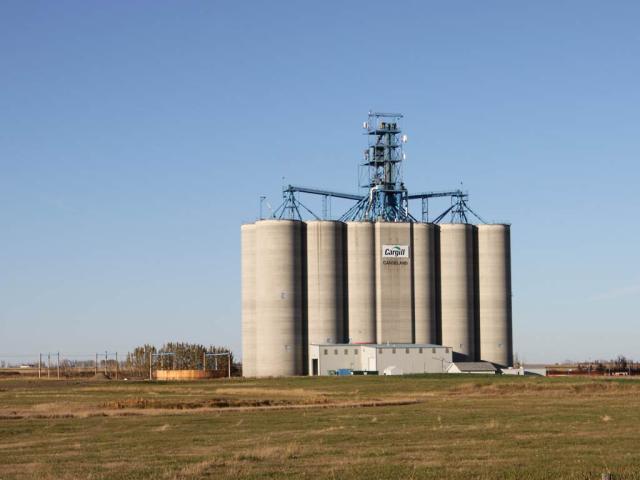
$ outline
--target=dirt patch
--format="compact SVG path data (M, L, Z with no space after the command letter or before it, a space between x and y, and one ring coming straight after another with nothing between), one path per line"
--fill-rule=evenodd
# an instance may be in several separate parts
M219 409L233 407L255 407L276 406L289 405L293 403L285 400L259 399L241 399L217 398L194 401L177 401L142 398L129 398L104 402L98 407L109 409L158 409L181 410L189 410L207 408Z
M151 406L146 400L142 402L136 402L137 398L125 401L121 400L112 402L105 402L111 406L101 406L106 410L100 411L81 411L60 413L45 415L27 411L13 412L9 415L0 415L0 419L12 420L26 418L49 419L72 418L87 418L99 416L109 417L116 416L122 417L129 416L178 414L191 412L206 413L237 412L266 411L341 408L366 408L411 405L425 402L423 400L409 399L401 400L350 402L327 402L318 404L310 403L276 402L267 400L259 401L257 405L255 400L245 405L230 405L222 407L209 405L199 405L189 408L172 406L177 402L156 402L156 406ZM191 405L197 402L184 402ZM161 407L157 405L170 405Z
M254 397L259 397L263 396L272 397L293 397L297 399L306 398L322 398L329 394L329 392L314 390L308 390L300 388L280 389L260 387L223 387L215 389L215 393L222 395L241 395L245 396L250 395Z

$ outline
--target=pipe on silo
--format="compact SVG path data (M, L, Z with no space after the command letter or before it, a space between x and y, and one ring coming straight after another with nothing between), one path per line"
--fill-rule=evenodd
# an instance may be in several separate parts
M264 220L256 222L256 331L257 337L256 360L256 377L300 375L304 373L303 312L303 297L304 293L303 274L303 246L304 223L296 220Z
M374 225L370 222L346 222L347 244L347 284L348 336L347 340L353 343L376 343L376 288L375 265L375 244Z
M256 284L256 257L255 253L256 241L256 224L246 224L241 226L241 269L242 273L241 277L242 329L242 373L244 377L252 377L256 376L256 294L255 288Z
M412 251L411 244L411 236L412 224L403 222L376 222L375 227L376 255L376 323L377 343L413 343L413 315L412 300L413 294L411 260Z
M510 229L509 225L497 224L477 225L478 267L478 276L480 355L481 360L492 362L504 366L511 366L513 362L511 285Z
M441 314L442 344L451 347L454 352L465 355L469 360L476 360L475 336L476 324L475 320L474 245L473 225L468 224L440 224L440 292Z
M412 254L413 264L414 320L414 333L415 343L435 344L437 340L437 304L436 265L436 240L437 226L433 224L417 223L413 225L413 250Z
M345 335L345 295L344 291L345 255L344 256L345 227L344 223L336 221L308 221L306 225L306 244L307 266L306 270L307 284L307 316L308 344L343 343Z

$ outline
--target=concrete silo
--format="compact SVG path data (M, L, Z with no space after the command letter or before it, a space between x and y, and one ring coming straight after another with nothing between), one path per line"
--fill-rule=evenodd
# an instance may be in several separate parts
M436 261L436 243L437 225L424 223L415 223L413 227L412 258L413 264L414 325L414 343L436 344L437 340L436 334L437 330L437 304Z
M255 318L256 314L255 301L256 258L255 253L255 246L256 228L255 224L246 224L241 226L241 258L242 306L242 358L243 376L248 377L252 377L256 376L256 325Z
M413 343L413 312L412 299L413 295L411 261L411 236L412 224L405 222L375 222L376 262L376 333L377 343Z
M290 185L283 189L283 203L274 209L261 197L260 218L263 204L269 207L271 219L242 226L242 319L244 375L263 377L319 373L318 357L311 357L310 351L331 355L337 365L344 365L349 356L365 349L351 348L348 343L418 345L419 354L428 355L432 344L439 344L470 360L481 359L504 365L512 364L512 327L510 261L510 230L508 225L472 225L473 218L485 223L469 206L467 193L461 190L409 192L403 177L404 146L408 137L402 134L401 113L369 112L368 120L362 124L368 142L358 172L360 192L352 193ZM354 202L336 221L331 221L331 200ZM449 208L433 217L429 201L449 197ZM322 201L322 213L312 211L299 195L314 195ZM359 362L347 365L354 370L375 371L377 366L361 356ZM409 206L422 202L421 221ZM316 219L304 223L304 217ZM376 352L378 346L367 347Z
M337 221L311 221L306 223L307 301L308 344L333 343L343 343L345 339L345 287L344 283L345 265L345 224Z
M303 245L304 223L297 220L263 220L256 222L256 317L256 376L276 376L299 375L304 373L303 358L304 354L303 335L303 296L304 292L303 271Z
M375 260L375 245L374 224L370 222L346 222L347 244L347 289L348 325L348 339L353 343L376 343L376 283Z
M480 359L504 366L513 365L512 338L511 274L510 243L510 225L498 224L477 225L478 288L480 351Z
M474 227L469 224L440 224L440 280L442 344L451 347L455 352L463 354L472 360L476 359L475 344L475 306L474 265Z

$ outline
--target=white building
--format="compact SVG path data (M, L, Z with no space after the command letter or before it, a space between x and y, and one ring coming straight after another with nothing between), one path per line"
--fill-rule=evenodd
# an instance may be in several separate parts
M340 370L345 369L360 373L376 373L380 375L395 375L425 373L444 373L452 360L452 349L445 346L429 344L402 344L313 344L309 346L309 366L308 370L310 375L330 375Z
M488 362L456 362L450 364L447 369L447 373L460 374L488 374L495 375L497 371L496 367L492 364Z
M510 367L501 369L502 374L506 375L529 376L547 376L547 371L546 366L542 365L533 365L529 366L521 366L518 368Z

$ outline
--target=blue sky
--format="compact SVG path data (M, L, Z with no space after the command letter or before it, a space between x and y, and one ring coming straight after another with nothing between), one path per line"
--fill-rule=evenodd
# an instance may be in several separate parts
M365 142L360 126L369 109L402 112L408 136L405 181L411 191L468 188L472 207L488 219L512 221L515 352L526 361L555 361L628 355L640 360L639 333L640 282L637 214L640 141L640 5L634 1L558 1L516 2L508 1L408 2L306 2L2 2L0 14L0 356L60 350L68 355L128 349L141 343L180 340L229 345L240 351L239 225L256 217L260 193L277 205L282 181L355 192L358 165Z

